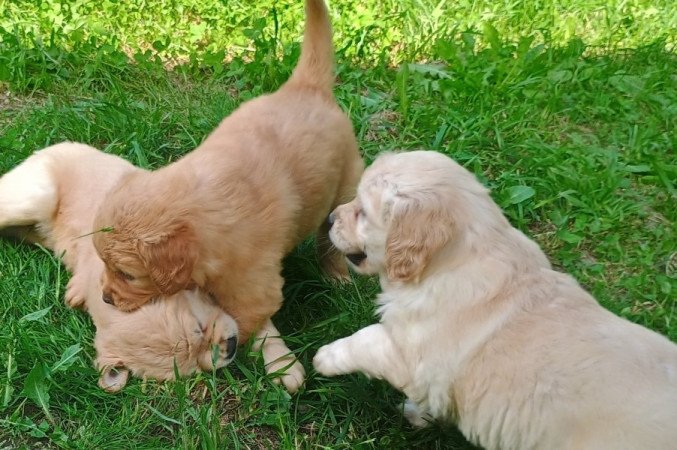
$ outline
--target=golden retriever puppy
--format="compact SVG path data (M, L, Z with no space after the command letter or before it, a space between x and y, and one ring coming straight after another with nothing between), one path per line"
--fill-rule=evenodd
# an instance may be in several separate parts
M196 285L213 294L223 309L237 320L242 342L267 322L282 304L281 259L315 229L322 266L331 275L340 279L348 276L345 260L331 245L327 237L326 217L333 208L353 197L363 166L350 121L337 105L333 95L333 45L328 13L322 0L306 0L306 29L299 63L290 78L277 92L246 102L222 121L200 146L177 161L154 172L136 172L112 191L97 213L94 228L111 230L94 235L94 245L106 265L103 300L125 311L133 310L160 295L169 295ZM293 363L294 376L281 380L290 391L295 391L304 379L303 367Z
M328 376L360 371L372 377L385 379L408 396L403 410L412 423L423 426L428 418L453 420L468 439L488 449L590 449L674 449L677 442L677 346L661 335L616 316L600 306L571 276L553 270L538 246L510 224L484 188L472 174L447 157L435 152L418 151L380 156L364 174L354 200L337 208L330 217L330 238L360 274L379 274L382 290L377 299L380 322L321 348L313 359L316 371Z
M95 340L96 366L101 372L99 385L110 392L117 391L125 386L130 372L135 376L162 380L173 379L175 365L180 376L227 365L234 357L237 344L237 326L234 320L213 303L208 295L197 290L176 292L165 301L151 303L131 313L125 313L101 301L101 282L104 266L94 249L90 235L94 213L108 191L126 177L141 170L122 159L81 144L63 143L39 151L0 178L0 227L5 233L26 238L53 250L73 274L64 297L70 307L83 306L89 312L97 329ZM213 344L219 349L213 352Z

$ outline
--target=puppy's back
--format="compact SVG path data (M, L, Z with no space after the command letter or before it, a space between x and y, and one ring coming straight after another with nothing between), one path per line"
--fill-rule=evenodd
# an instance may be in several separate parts
M593 449L618 448L644 448L669 449L677 440L677 354L677 347L664 336L616 316L603 308L569 276L543 268L543 286L531 285L522 292L516 290L513 301L525 307L472 361L462 381L453 388L463 392L469 410L461 411L461 429L469 436L483 436L481 443L490 448L573 448ZM499 409L507 412L497 422L496 413ZM541 291L543 299L533 298L533 292ZM497 427L504 427L511 432L499 432Z

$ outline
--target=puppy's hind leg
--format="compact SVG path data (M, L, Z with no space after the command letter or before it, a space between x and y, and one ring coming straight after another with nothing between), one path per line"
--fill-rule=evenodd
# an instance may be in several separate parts
M58 204L58 196L57 187L50 169L52 162L49 156L40 152L33 155L0 178L0 228L31 225L39 223L44 223L50 220L55 212Z
M331 242L329 238L329 231L332 225L328 218L321 225L316 234L316 243L318 255L322 269L329 276L337 280L344 281L350 279L348 268L345 258ZM346 170L336 196L332 204L330 213L338 206L347 202L353 199L355 195L357 186L363 172L363 163L358 155L351 165ZM357 156L357 150L355 152Z

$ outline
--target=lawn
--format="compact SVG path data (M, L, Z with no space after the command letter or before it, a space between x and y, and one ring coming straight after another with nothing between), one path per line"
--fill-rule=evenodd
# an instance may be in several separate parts
M332 1L337 57L337 100L352 119L364 157L369 163L379 152L392 149L432 149L448 154L476 173L491 190L513 224L532 236L560 269L572 273L610 311L677 340L677 224L676 191L677 58L674 52L677 9L669 0L598 1L584 0L519 2L403 0ZM68 274L47 251L0 240L0 448L376 448L380 449L473 448L451 427L434 426L421 432L410 428L397 409L402 397L385 383L356 375L327 379L312 372L311 359L318 347L372 322L377 280L359 277L341 286L325 281L318 269L311 241L300 246L285 262L285 305L274 320L309 371L305 389L291 397L265 376L260 355L244 348L229 368L169 383L133 381L118 395L105 394L96 385L98 375L93 368L93 327L87 315L67 309L62 301ZM63 140L81 141L125 157L142 167L158 167L191 150L239 103L280 86L296 63L303 22L302 0L180 0L134 1L0 0L0 173L6 172L35 150Z

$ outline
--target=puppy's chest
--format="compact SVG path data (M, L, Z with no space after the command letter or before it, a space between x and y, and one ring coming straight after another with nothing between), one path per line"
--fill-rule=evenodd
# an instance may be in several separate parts
M429 311L419 308L409 308L396 304L387 304L380 308L381 322L386 328L405 360L412 378L406 394L412 398L427 405L437 417L444 417L450 410L452 386L463 374L469 361L475 353L479 339L474 333L469 333L450 311L436 310Z

